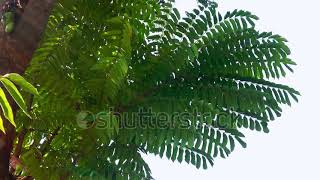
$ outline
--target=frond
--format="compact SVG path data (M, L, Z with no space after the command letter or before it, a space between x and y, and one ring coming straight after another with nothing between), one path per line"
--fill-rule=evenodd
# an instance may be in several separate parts
M288 86L276 83L272 80L285 77L295 64L289 57L290 51L285 38L269 32L259 32L255 26L258 17L247 11L239 10L230 11L223 15L217 10L217 4L210 1L199 0L199 6L184 17L174 8L172 0L162 3L152 0L139 0L99 1L84 0L74 1L60 0L51 16L46 34L26 74L29 80L39 88L40 97L33 97L32 110L33 120L22 117L18 128L25 128L29 130L22 155L23 162L28 168L21 171L41 179L47 177L58 178L67 174L72 179L105 178L128 179L152 179L150 168L141 158L141 153L151 153L175 161L188 163L198 168L206 168L213 165L216 158L226 158L239 145L245 147L243 128L269 133L268 124L282 113L282 106L289 105L298 100L299 92ZM145 119L135 115L142 110L148 114ZM50 140L56 131L60 132Z

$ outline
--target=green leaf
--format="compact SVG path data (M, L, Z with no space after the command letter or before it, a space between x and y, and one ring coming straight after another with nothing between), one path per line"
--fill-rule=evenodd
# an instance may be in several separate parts
M172 153L172 148L171 144L168 144L167 146L166 153L166 157L169 159L171 159Z
M185 155L185 160L189 165L190 161L190 157L191 155L189 150L186 150Z
M39 94L36 88L22 77L22 76L16 73L11 73L9 74L8 74L4 76L3 77L7 78L13 82L17 85L21 87L23 90L28 92L34 95L39 95Z
M0 80L14 100L17 104L29 118L30 116L27 111L27 107L25 102L22 96L15 85L10 81L8 79L2 78Z
M214 150L213 157L217 157L218 155L218 147L215 143Z
M179 154L177 159L180 164L183 160L184 151L181 147L179 150Z
M171 155L171 160L174 161L176 160L178 151L178 147L173 147L172 156Z
M191 152L191 164L196 165L196 161L194 152Z
M198 154L197 153L196 160L196 167L198 170L201 166L201 156Z
M203 163L203 169L207 169L208 168L206 160L206 159L203 155L202 159Z
M234 151L235 147L235 143L233 137L231 136L229 136L230 148L231 151Z
M12 109L5 95L4 91L0 88L0 103L3 113L6 118L7 119L8 119L11 124L16 127L16 125L14 121L14 118Z
M222 148L219 148L220 155L222 158L226 158L226 157Z
M179 11L177 8L173 8L173 11L179 20L181 17Z
M164 156L165 148L166 147L164 143L163 145L161 145L159 154L161 158Z
M246 148L247 146L247 144L239 137L235 136L236 140L240 143L243 148Z

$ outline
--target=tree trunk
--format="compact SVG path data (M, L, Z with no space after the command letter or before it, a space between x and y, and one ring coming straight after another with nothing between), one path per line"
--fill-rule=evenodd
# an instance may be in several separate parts
M28 66L32 58L32 56L38 45L41 39L43 33L47 24L48 18L50 14L55 3L55 0L20 0L26 2L25 7L23 7L23 12L19 12L14 30L13 32L9 34L4 32L4 28L2 22L0 25L0 73L1 75L12 72L23 74ZM15 129L8 121L4 120L4 124L7 132L6 134L0 133L0 180L4 180L9 179L9 163L10 157L13 147L13 141L15 137ZM14 114L17 110L16 105L12 103ZM1 5L7 1L7 0L0 4ZM0 12L2 16L3 12Z
M12 150L13 146L13 142L15 133L15 130L13 126L7 121L3 123L6 127L6 133L8 134L4 135L3 133L0 133L0 180L7 180L11 179L9 175L9 168L10 154Z

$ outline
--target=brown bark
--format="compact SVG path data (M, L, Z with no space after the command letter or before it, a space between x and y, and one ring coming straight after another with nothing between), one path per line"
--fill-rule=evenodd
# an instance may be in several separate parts
M1 22L0 27L0 74L4 74L12 72L20 73L20 74L24 73L30 62L33 54L37 47L41 39L43 33L47 24L48 18L55 3L55 0L29 0L25 7L23 12L17 19L14 32L9 34L4 32L4 28ZM13 146L13 141L15 137L15 129L9 122L5 120L4 124L7 132L6 134L0 133L0 180L9 179L9 161ZM17 109L13 103L12 104L15 113Z
M23 128L20 133L19 133L17 137L18 137L18 142L15 147L15 152L14 150L13 156L16 156L14 157L19 158L21 154L24 141L25 137L27 133L27 129L25 128Z
M5 120L4 125L6 128L6 134L0 133L0 180L5 180L10 179L9 172L10 153L11 153L13 147L13 143L14 139L15 131L14 127L7 121L6 122Z

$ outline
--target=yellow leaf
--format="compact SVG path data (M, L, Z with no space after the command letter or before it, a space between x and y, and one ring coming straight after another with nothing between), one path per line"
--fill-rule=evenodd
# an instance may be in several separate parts
M3 120L1 116L0 117L0 131L3 131L1 132L6 133L5 130L4 126L3 125Z

